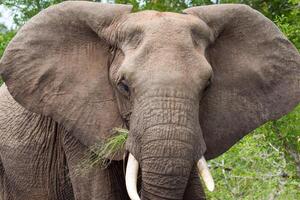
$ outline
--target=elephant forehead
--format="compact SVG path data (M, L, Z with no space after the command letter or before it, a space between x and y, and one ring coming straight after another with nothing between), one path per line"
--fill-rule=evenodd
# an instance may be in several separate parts
M186 33L190 33L192 31L196 31L201 33L209 38L210 30L206 23L200 19L192 15L168 12L148 11L143 11L141 12L133 13L129 14L124 24L124 28L132 32L136 29L140 31L146 32L150 32L151 34L160 33L166 33L170 32L174 36Z

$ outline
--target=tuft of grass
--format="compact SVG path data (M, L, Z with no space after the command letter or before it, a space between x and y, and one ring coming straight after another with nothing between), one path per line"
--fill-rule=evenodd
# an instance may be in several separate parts
M123 150L125 145L125 143L128 137L128 132L130 132L126 129L120 128L115 128L112 130L114 135L101 143L96 144L90 148L90 149L87 153L87 154L79 165L76 171L76 175L82 174L86 172L90 169L96 166L100 166L102 168L106 168L109 164L110 162L108 158L112 158L116 156L116 154Z
M100 163L102 166L106 166L105 161L108 158L113 158L119 151L123 149L128 136L128 130L126 129L118 128L114 128L113 130L115 134L111 137L106 140L103 144L97 144L91 148L91 151L95 154L94 159L91 160L91 166L94 166Z

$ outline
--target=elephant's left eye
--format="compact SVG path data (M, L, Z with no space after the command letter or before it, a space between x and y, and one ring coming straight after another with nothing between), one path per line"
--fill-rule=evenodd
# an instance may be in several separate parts
M212 77L211 77L207 80L206 84L205 89L204 87L203 93L206 93L210 87L212 82Z
M123 79L119 81L117 85L118 89L120 92L121 93L125 96L128 97L130 96L130 90L128 85L125 79Z

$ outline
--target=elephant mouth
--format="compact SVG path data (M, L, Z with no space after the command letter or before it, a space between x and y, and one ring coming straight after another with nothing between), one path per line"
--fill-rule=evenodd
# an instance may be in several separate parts
M131 153L129 153L125 176L126 186L127 191L129 196L131 200L140 200L140 197L137 188L137 184L139 169L139 163ZM205 156L202 156L197 163L197 166L198 172L204 183L209 191L213 191L215 186L214 181L210 172L206 161L204 157Z

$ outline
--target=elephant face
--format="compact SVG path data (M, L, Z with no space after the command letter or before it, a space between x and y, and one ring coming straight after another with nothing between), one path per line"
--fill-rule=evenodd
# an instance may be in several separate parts
M62 125L85 145L89 146L110 136L112 128L126 124L131 129L125 148L130 152L127 169L126 182L130 197L139 200L136 190L136 178L139 168L142 176L142 190L141 194L143 199L181 199L186 195L189 182L197 165L209 189L213 189L213 183L203 156L209 159L216 157L224 152L250 131L269 120L278 118L292 109L300 101L300 57L298 52L273 23L256 11L244 5L221 5L196 7L185 10L183 14L167 13L149 11L130 13L131 6L69 1L46 9L23 26L6 50L0 64L0 72L12 96L28 110L48 116Z
M110 77L121 101L125 101L130 99L130 106L126 113L132 109L133 113L130 119L131 140L139 140L147 128L150 133L152 128L159 128L159 124L166 125L176 125L181 126L192 132L189 137L190 142L195 140L203 140L199 124L199 103L204 90L209 85L209 81L212 75L212 68L205 57L204 52L209 40L210 34L208 27L200 20L193 16L179 14L151 12L147 11L129 15L125 22L117 29L117 40L121 53L115 56L111 66ZM138 148L142 145L134 143L132 148ZM144 19L142 23L135 23L140 18ZM198 30L199 35L193 35L194 30ZM120 110L126 110L126 108L120 108Z
M212 75L212 68L203 54L211 36L209 29L205 23L194 16L171 13L163 13L146 11L129 15L127 19L117 30L121 53L114 58L120 62L111 65L114 72L111 76L118 93L131 99L132 114L130 120L130 134L127 144L127 150L138 159L142 169L144 195L153 200L153 195L158 192L162 194L161 198L177 198L183 195L193 166L201 157L205 151L205 144L199 123L199 103L204 90L207 86ZM169 188L163 189L165 184L169 182ZM176 192L172 192L173 188L178 188ZM160 176L165 182L160 183ZM138 19L144 19L140 23Z

